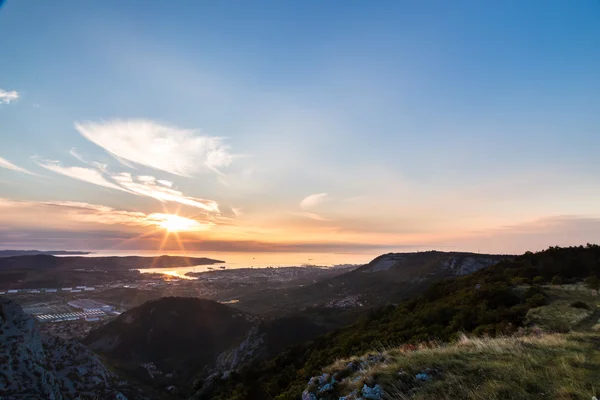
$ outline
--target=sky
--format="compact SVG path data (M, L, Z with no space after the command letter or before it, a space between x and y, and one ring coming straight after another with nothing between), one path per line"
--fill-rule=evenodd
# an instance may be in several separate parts
M416 1L177 1L64 1L6 0L0 12L0 92L0 248L94 250L354 252L376 253L417 249L514 253L560 245L600 243L600 2L596 0Z

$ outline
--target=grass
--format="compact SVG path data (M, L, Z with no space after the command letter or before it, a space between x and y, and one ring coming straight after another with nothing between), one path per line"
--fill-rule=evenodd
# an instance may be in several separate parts
M547 331L567 332L571 330L587 331L597 322L600 317L600 296L596 295L592 295L592 291L586 288L582 285L564 285L557 287L549 285L543 288L550 298L550 304L540 307L534 308L529 310L526 318L526 325L535 325Z
M366 383L371 386L376 383L381 384L387 399L401 400L410 399L423 400L440 399L514 400L537 399L590 399L596 395L596 385L600 387L600 336L592 333L572 333L568 334L542 334L529 336L496 338L463 338L454 344L440 346L433 344L426 344L417 349L404 347L387 350L382 353L385 361L363 368L344 379L339 387L339 394L350 393L355 389L359 390ZM326 370L331 373L342 371L350 361L360 362L360 358L340 360ZM419 381L414 377L424 371L432 378L428 381Z

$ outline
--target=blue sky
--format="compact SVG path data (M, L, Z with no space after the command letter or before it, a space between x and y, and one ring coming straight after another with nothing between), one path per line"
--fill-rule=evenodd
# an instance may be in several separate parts
M141 233L160 222L131 222L129 213L181 215L202 227L181 233L189 248L213 241L225 247L275 249L284 245L320 248L328 243L337 248L416 246L513 251L600 240L600 157L600 3L596 1L380 1L283 1L155 2L150 1L46 2L8 0L0 10L0 42L0 158L6 162L0 170L0 195L7 210L0 218L0 243L4 247L36 246L102 248L118 246L122 236L109 232ZM69 232L83 238L82 231L91 232L79 243L56 240ZM158 150L147 143L170 139L176 145ZM26 216L55 214L47 226ZM155 246L153 235L144 243L136 242L131 246Z

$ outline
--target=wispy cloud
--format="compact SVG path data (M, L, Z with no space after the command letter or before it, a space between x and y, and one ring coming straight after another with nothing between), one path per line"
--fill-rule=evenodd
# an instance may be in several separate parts
M320 193L316 194L313 194L306 197L301 201L300 206L301 208L306 209L311 208L328 200L329 200L329 195L326 193Z
M61 165L59 161L43 160L34 158L37 164L44 168L59 174L78 180L104 187L122 191L128 191L123 188L107 180L102 174L102 173L95 169L82 167L66 167Z
M113 175L113 179L122 187L133 193L143 196L151 197L163 202L174 202L202 209L209 212L218 213L219 209L218 204L212 200L208 200L187 196L177 190L156 184L156 179L151 176L138 176L135 182L130 173L121 173Z
M318 214L310 212L302 212L300 213L294 213L297 215L305 217L313 220L325 222L330 220Z
M14 212L22 212L34 214L49 215L54 217L59 216L78 223L92 223L106 225L121 225L137 227L150 227L161 228L165 227L167 222L172 221L174 217L186 224L186 229L190 231L195 231L204 230L210 228L213 224L212 222L193 219L181 216L176 216L160 213L148 213L121 210L106 206L82 202L64 201L44 202L22 201L16 201L0 198L0 209L11 210Z
M43 160L35 158L33 159L41 166L56 173L75 179L96 185L112 189L123 191L131 194L153 198L162 202L173 202L201 209L213 213L219 213L219 209L218 204L214 201L184 195L181 191L173 189L171 181L157 180L154 176L146 175L140 175L134 180L131 174L125 172L119 173L111 173L107 171L106 166L102 164L98 164L101 168L100 170L91 168L83 167L63 166L57 161Z
M0 168L4 168L19 172L28 174L32 175L36 175L36 174L29 171L12 163L5 159L1 157L0 158Z
M6 91L2 89L0 89L0 104L8 104L10 103L18 100L20 96L18 92L16 91Z
M77 152L76 148L71 148L71 149L69 152L71 155L80 161L86 164L88 164L88 163L84 158L84 157Z
M191 176L204 170L210 170L218 172L231 164L233 157L228 146L224 144L222 138L203 135L199 135L197 131L165 125L149 120L114 120L106 122L81 122L75 124L76 129L85 137L92 142L103 148L120 160L126 160L131 162L182 176Z

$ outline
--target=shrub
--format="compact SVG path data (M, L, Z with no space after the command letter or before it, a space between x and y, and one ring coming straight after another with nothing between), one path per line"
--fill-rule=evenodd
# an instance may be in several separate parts
M590 309L590 306L587 304L581 301L576 301L570 304L570 306L574 308L583 309Z
M539 307L544 305L548 302L547 301L546 297L543 295L538 293L531 297L527 300L528 305L532 307Z
M533 284L539 285L544 283L545 281L544 277L537 275L539 276L534 277L533 280Z

